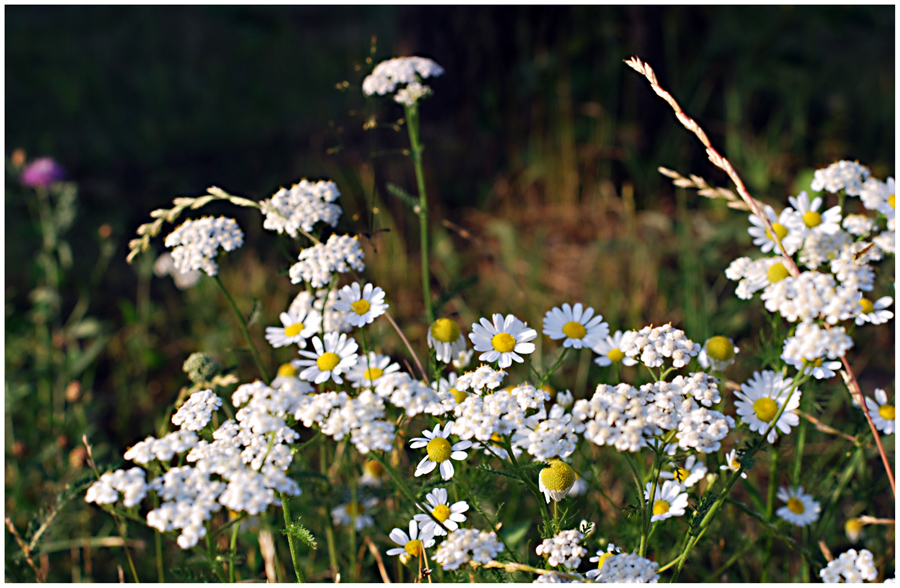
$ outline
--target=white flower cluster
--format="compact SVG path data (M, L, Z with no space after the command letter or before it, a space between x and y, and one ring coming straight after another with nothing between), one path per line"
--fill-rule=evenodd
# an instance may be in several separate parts
M451 532L434 553L434 560L445 570L455 570L470 561L485 564L494 559L504 548L494 532L479 531L475 529L459 529Z
M384 375L376 385L375 390L380 397L388 399L392 405L404 410L407 416L411 417L423 413L430 414L436 416L444 414L453 407L449 401L453 398L449 393L434 389L428 386L423 382L414 379L408 374L404 372L395 372Z
M140 503L146 495L147 489L145 478L146 474L143 469L136 467L126 470L121 469L111 472L104 473L97 482L93 483L88 489L84 501L99 504L111 504L117 502L120 492L124 494L123 504L127 507L131 507Z
M573 416L585 424L584 438L598 445L611 445L620 451L635 452L646 446L651 439L665 431L677 430L676 438L680 447L710 453L719 450L722 441L735 424L732 418L697 403L697 396L703 405L711 405L719 395L710 393L709 386L715 386L715 377L693 374L670 382L658 382L644 385L639 389L624 383L614 387L600 383L590 400L577 400L573 408Z
M194 432L186 430L171 433L160 439L149 436L144 440L134 445L124 454L124 458L139 464L146 464L155 459L164 462L171 460L177 454L182 453L196 446L198 438Z
M507 374L504 370L495 370L488 365L483 365L473 371L468 372L458 377L456 388L460 391L472 390L476 392L480 392L486 387L492 390L498 388Z
M504 389L496 391L483 397L475 395L470 395L461 403L454 408L455 424L452 432L464 440L475 438L483 442L489 442L493 435L509 435L526 426L526 407L509 391Z
M832 164L825 168L816 170L811 185L811 189L817 192L824 190L830 193L836 193L843 189L847 195L854 196L860 194L863 184L868 178L870 174L868 169L857 162L842 160Z
M573 420L572 414L568 414L562 406L554 405L548 415L542 405L538 413L528 418L526 427L516 431L513 438L513 443L522 448L529 454L541 461L548 461L553 458L564 458L570 456L576 450L578 439L577 434L585 430L582 421Z
M399 83L406 86L395 94L395 101L410 106L420 98L431 93L430 88L421 84L419 80L430 77L438 77L444 73L443 68L431 59L420 57L398 57L381 62L374 69L363 81L362 88L365 95L370 96L374 94L383 95L395 92Z
M211 391L207 389L192 394L188 399L171 418L171 422L176 425L180 426L181 430L192 431L199 431L203 429L210 420L213 413L219 409L222 405L222 400Z
M304 179L289 189L281 188L269 199L260 202L260 208L265 217L263 228L281 233L287 233L296 239L299 229L309 233L317 222L323 222L335 228L342 212L340 206L332 203L341 195L333 181L318 181L314 183Z
M593 581L603 583L658 583L660 576L655 572L659 566L658 562L651 561L634 553L621 553L612 555L605 560Z
M336 272L343 273L349 272L351 268L360 271L365 269L364 259L365 255L357 239L348 235L340 235L332 234L326 243L319 243L300 252L298 263L291 266L289 273L292 283L307 282L314 287L319 288L329 283L332 273Z
M351 441L361 454L365 454L374 449L390 451L396 433L393 423L383 420L385 413L384 403L381 397L370 390L365 390L356 397L349 397L346 392L327 392L306 396L300 402L293 415L307 427L318 425L322 433L338 441L350 434Z
M581 580L575 580L559 572L555 571L538 575L536 579L531 583L585 583ZM574 574L576 577L581 578L579 574Z
M878 573L875 567L873 554L868 549L862 549L859 553L854 549L850 549L828 563L826 567L820 570L819 575L825 583L838 583L842 581L849 583L861 583L866 580L873 581L877 578Z
M823 328L815 323L802 323L796 327L795 334L785 340L782 357L785 362L799 370L803 370L815 365L825 358L834 360L844 355L853 345L853 341L846 333L843 327ZM832 377L833 373L825 377Z
M219 270L215 260L219 247L228 252L243 246L243 233L234 219L222 217L204 217L196 220L187 220L166 237L165 242L166 247L174 248L171 254L176 269L183 274L195 270L202 270L210 276L215 276Z
M574 570L580 565L582 557L588 555L588 551L580 543L585 537L580 531L573 529L558 532L552 539L544 539L542 543L536 547L537 555L546 557L548 565L553 567L561 565L569 570Z
M673 366L677 368L683 367L689 362L691 357L696 356L700 352L701 346L688 339L683 331L676 329L669 324L656 327L646 327L638 331L630 331L623 334L621 350L626 356L634 358L640 355L640 361L649 368L662 366L665 358L671 359Z

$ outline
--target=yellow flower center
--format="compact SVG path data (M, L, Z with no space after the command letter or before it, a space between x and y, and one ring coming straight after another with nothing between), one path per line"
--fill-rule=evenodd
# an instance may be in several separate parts
M586 328L580 322L574 321L569 321L563 326L562 330L567 338L576 339L581 339L587 334Z
M547 489L551 491L560 491L569 489L574 485L576 476L574 470L567 464L559 460L555 460L542 470L540 474L540 480Z
M319 370L324 372L333 370L340 362L340 356L333 352L325 352L317 359L316 364Z
M376 477L380 477L384 472L384 466L380 463L374 460L368 460L364 466L364 471L370 475Z
M447 505L441 504L436 506L432 512L432 515L439 521L443 523L448 519L451 513L450 509Z
M780 281L789 276L789 272L782 263L775 263L768 269L767 273L767 277L770 283L776 283Z
M863 314L868 314L874 312L874 303L870 300L866 298L862 298L860 301L860 306L861 304Z
M444 318L437 319L431 326L430 330L432 337L439 342L448 343L454 343L460 336L460 328L454 321Z
M514 350L516 343L516 339L508 333L499 333L493 336L491 341L494 349L501 353L507 353Z
M540 387L540 390L546 391L549 395L549 399L552 400L556 397L557 390L553 387L548 384L545 384Z
M305 328L303 322L299 323L295 323L285 327L284 332L286 337L294 337L300 334Z
M504 443L503 439L497 432L491 434L490 441L496 445L502 446Z
M770 398L764 397L756 400L752 405L757 417L764 422L770 422L777 412L778 406L776 402Z
M708 340L706 346L707 354L712 358L719 361L728 361L734 358L734 346L730 340L723 336L715 336Z
M883 419L891 421L895 421L895 407L892 405L886 404L881 406L880 406L878 410L879 414Z
M821 224L822 220L821 214L817 212L813 211L808 211L802 217L805 224L808 228L813 228Z
M890 194L888 200L889 205L893 208L895 208L895 194Z
M777 222L772 223L772 227L778 240L782 240L786 237L788 233L788 229L783 225ZM772 234L769 234L770 239Z
M741 468L740 467L740 463L738 459L733 459L730 464L732 469L736 471Z
M677 468L674 473L675 473L675 477L677 481L683 484L687 479L690 475L690 471L684 468Z
M599 557L598 562L597 569L600 570L607 559L609 559L613 554L608 552L606 553L605 553Z
M461 404L468 396L468 393L464 391L460 391L455 388L451 388L449 391L453 396L457 404Z
M350 503L345 506L345 510L348 515L352 517L358 516L359 510L358 503Z
M863 526L858 518L851 518L846 521L845 526L845 531L847 534L852 536L861 533Z
M805 511L805 507L803 501L795 497L791 497L787 502L787 508L792 512L796 514L803 514Z
M667 513L670 509L670 505L667 501L663 500L655 500L653 507L653 515L662 515Z
M351 304L352 309L356 314L361 316L366 314L370 308L370 304L366 299L361 299L356 301Z
M376 367L374 368L370 368L365 371L363 375L364 379L371 381L373 381L381 377L384 373L382 369Z
M413 557L419 557L422 552L424 547L422 541L417 539L415 539L408 542L404 547L405 552Z
M617 363L621 362L625 355L621 350L617 348L612 348L607 354L607 356L612 362Z
M447 439L441 437L437 437L428 442L426 449L430 460L437 463L440 463L449 460L452 452L451 445Z
M286 363L281 365L278 369L277 375L280 377L293 377L297 375L298 370L293 367L291 363Z

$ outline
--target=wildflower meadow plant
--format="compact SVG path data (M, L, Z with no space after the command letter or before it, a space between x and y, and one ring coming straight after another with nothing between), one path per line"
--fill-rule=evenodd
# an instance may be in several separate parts
M218 277L220 265L246 243L236 220L226 217L185 220L165 238L176 270L216 282L235 317L258 373L226 369L201 355L192 362L190 393L179 400L166 430L125 450L123 468L94 466L97 477L84 499L110 512L116 522L144 524L196 554L218 581L250 579L243 544L255 540L240 530L260 529L259 554L270 565L272 528L283 525L291 577L312 581L318 551L327 550L327 569L317 579L445 581L673 582L692 566L727 569L751 547L764 551L763 582L777 541L791 551L800 579L871 580L894 569L887 556L852 550L834 560L819 539L827 527L845 528L839 500L860 464L878 455L893 492L892 466L881 437L894 433L894 402L885 388L865 394L851 365L856 329L876 329L893 319L886 261L894 256L893 179L875 179L863 165L844 161L816 171L808 192L784 198L782 210L754 201L729 162L713 148L707 136L659 84L652 69L636 58L625 62L647 78L653 90L674 108L678 120L701 139L712 162L736 182L754 249L720 270L734 285L739 303L768 311L772 326L765 352L737 347L727 333L699 341L673 323L626 325L579 301L561 301L531 327L513 299L475 312L479 319L468 325L448 315L431 293L428 210L419 123L435 78L447 72L428 57L400 57L379 63L361 85L370 100L389 95L404 111L418 193L424 318L417 349L391 315L400 297L364 273L372 252L359 234L343 230L339 187L331 180L303 180L258 202L213 188L199 198L180 198L139 228L128 260L146 250L165 225L216 200L259 211L261 227L294 244L297 260L286 269L295 297L289 308L263 308L269 325L261 335ZM699 549L715 522L737 517L754 530L730 561ZM804 469L810 425L853 443L829 472ZM600 375L585 390L568 383L557 392L548 383L564 378L566 361L580 357ZM858 416L858 431L837 431L820 412L826 394ZM256 344L261 337L285 359L274 380ZM629 482L619 492L602 487L603 470L617 466ZM392 335L403 343L400 357L384 352ZM729 379L738 367L754 375L740 383ZM158 542L159 580L166 567ZM893 513L870 513L869 525Z

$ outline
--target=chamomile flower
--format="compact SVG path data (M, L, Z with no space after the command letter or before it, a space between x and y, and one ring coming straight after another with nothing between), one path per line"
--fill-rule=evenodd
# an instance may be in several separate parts
M463 349L458 352L451 362L455 370L461 371L468 367L471 362L474 351L473 349Z
M797 197L789 196L789 202L799 216L805 226L809 231L817 233L835 234L841 231L840 227L842 218L840 206L835 206L820 212L823 200L819 195L811 199L804 190Z
M860 314L856 317L855 322L858 325L869 323L876 325L885 323L893 317L893 313L886 309L892 305L893 299L889 296L884 296L874 302L866 297L862 298L859 302L862 308Z
M482 361L491 362L498 361L500 369L508 367L514 362L523 363L524 359L518 354L529 354L535 351L535 344L529 342L537 337L537 332L512 314L504 316L496 312L493 316L493 324L485 318L480 318L480 323L473 323L469 338L473 342L475 350L483 353L478 357Z
M560 460L551 460L547 467L541 470L539 477L539 490L544 493L547 504L552 499L557 502L561 501L572 489L575 483L576 475L572 467Z
M391 363L391 357L370 351L367 355L360 356L356 364L348 370L347 377L351 381L354 388L371 388L378 384L385 375L400 371L400 366L396 363Z
M698 357L698 361L704 369L712 368L714 370L721 371L728 367L734 362L735 356L739 351L731 339L723 336L714 336L707 340L702 348Z
M348 338L346 334L333 332L324 334L324 342L317 336L312 339L315 352L299 351L300 355L306 358L297 361L300 367L307 366L300 374L300 378L314 383L319 384L331 379L338 384L342 384L343 380L340 375L346 372L357 363L358 356L356 352L359 347L353 338Z
M450 506L447 490L443 488L438 488L425 495L431 508L425 508L417 504L419 509L431 512L431 515L442 523L443 527L439 525L427 514L415 514L414 518L419 524L423 531L428 531L434 536L447 535L447 529L452 532L459 528L459 524L465 521L467 517L463 513L469 509L469 505L464 501L459 501Z
M652 512L651 523L669 518L684 515L688 502L688 496L681 485L670 480L665 480L661 487L657 486L652 507ZM645 499L649 501L650 497L652 482L648 482L645 491Z
M741 467L741 462L737 455L736 449L732 449L729 453L726 454L725 463L718 468L721 470L729 470L735 472L739 471ZM747 479L747 473L742 471L740 475L743 479Z
M804 493L803 487L801 486L795 489L791 488L781 487L777 495L780 500L787 504L777 510L776 514L783 519L797 526L806 526L814 522L819 519L820 506L818 502L814 500L811 495Z
M370 498L361 502L349 502L338 506L331 511L332 517L335 525L349 526L354 524L355 530L359 531L369 527L374 526L374 520L370 513L378 501L377 498Z
M590 348L609 334L609 327L603 320L602 315L594 316L594 309L590 307L584 308L581 303L576 303L573 308L567 303L563 303L562 308L556 307L547 312L543 321L543 330L545 335L555 340L564 339L562 347L580 349L584 347Z
M373 322L376 317L383 315L389 305L384 302L385 292L380 288L368 283L361 289L358 281L343 287L338 293L339 298L334 304L334 309L347 313L348 320L353 326L362 327Z
M280 317L283 327L266 327L266 338L273 347L278 348L292 344L296 344L302 349L306 347L308 338L319 332L321 325L321 315L313 309L306 311L291 308L288 312L281 313Z
M676 467L672 472L666 471L660 473L660 479L673 479L685 488L689 488L705 477L708 471L707 466L701 461L697 460L696 456L690 455L686 460L683 467Z
M774 443L778 435L777 430L781 430L783 434L789 434L792 426L799 425L799 417L793 411L798 410L801 394L799 390L795 390L788 399L787 394L787 385L782 375L769 369L762 372L754 372L752 378L741 386L742 392L734 392L740 400L735 402L738 413L752 431L764 434L780 411L781 415L767 437L768 443Z
M625 355L621 349L622 345L623 331L617 330L614 335L606 337L595 344L592 349L599 357L595 358L594 362L601 367L610 365L614 363L620 363L627 366L635 365L638 362L634 359Z
M410 447L414 449L425 447L428 454L418 464L415 473L416 477L430 473L438 466L443 479L448 481L454 474L454 467L451 460L461 461L466 459L467 455L464 451L472 446L472 442L467 440L451 445L448 438L453 430L454 422L447 422L442 432L440 424L436 425L432 432L425 430L422 437L411 439Z
M895 407L893 403L889 403L885 391L879 387L874 390L875 400L866 397L865 400L869 413L873 423L878 430L888 435L892 434L895 430Z
M806 231L802 220L792 208L785 208L780 215L776 215L773 208L765 204L764 211L775 233L789 255L793 255L802 245ZM748 219L753 226L748 228L748 232L753 238L753 244L759 247L764 254L774 250L779 253L772 234L766 229L763 221L753 213Z
M466 347L465 339L462 334L458 325L455 321L445 318L439 318L430 326L427 336L427 343L429 347L435 349L437 360L445 363L449 363L458 359L461 353L465 353ZM466 366L471 358L471 354L466 361Z
M419 529L418 524L416 520L411 520L409 524L409 534L398 528L394 528L389 535L392 541L400 547L390 549L386 551L387 555L397 555L401 556L406 555L410 557L421 557L425 549L433 546L435 542L432 535L424 529Z
M858 517L848 518L844 525L845 532L848 538L852 543L856 543L864 534L864 526Z

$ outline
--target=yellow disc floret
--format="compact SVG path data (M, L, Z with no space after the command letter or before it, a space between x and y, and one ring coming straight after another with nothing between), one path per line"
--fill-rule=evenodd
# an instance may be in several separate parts
M457 404L461 404L468 396L468 392L458 390L455 388L451 388L449 391L453 396Z
M805 224L808 228L813 228L821 224L822 220L821 214L815 211L807 211L802 217Z
M675 477L678 482L682 484L687 480L690 475L690 471L684 468L677 468L675 472Z
M895 194L890 194L888 198L888 204L892 207L890 208L895 208Z
M436 463L441 463L450 459L452 451L451 445L448 440L442 437L436 437L427 443L426 450L430 460Z
M586 328L580 322L574 321L569 321L562 327L562 331L568 338L575 339L582 339L587 333Z
M381 477L384 472L384 466L376 460L370 460L365 463L364 468L364 472L374 477Z
M863 297L860 301L860 306L861 304L863 314L869 314L875 311L874 304L871 300Z
M668 513L670 509L670 503L664 500L655 500L653 507L653 515L662 515Z
M880 406L878 410L879 414L883 419L891 421L895 421L895 407L892 405L886 404L881 406Z
M863 529L863 525L858 518L851 518L846 521L844 528L847 535L851 537L851 540L855 541L854 537L858 537Z
M783 240L788 234L788 229L783 225L779 223L775 222L776 223L772 223L772 227L776 236L777 236L778 240ZM771 237L771 234L768 235Z
M371 305L366 299L361 299L356 301L351 304L352 309L356 314L361 316L366 314L369 310Z
M790 273L785 266L781 263L775 263L768 269L767 273L767 277L770 283L774 284L782 280L790 275Z
M278 369L277 374L280 377L293 377L297 375L298 371L291 363L286 363L281 365Z
M491 342L494 349L501 353L505 353L512 352L516 345L516 339L508 333L502 332L493 336Z
M451 513L450 509L447 505L441 504L433 508L432 514L437 520L443 523L448 519Z
M757 417L764 422L770 422L774 417L778 410L778 406L776 402L770 398L764 397L756 400L752 405Z
M419 557L423 550L423 542L417 539L413 539L407 543L404 547L405 552L413 557Z
M540 472L540 481L549 491L562 491L570 489L574 485L576 477L574 470L567 464L558 460L554 460Z
M625 356L624 352L617 348L612 348L607 354L607 356L612 362L617 363L621 362Z
M317 359L316 364L319 370L325 372L333 370L340 362L340 356L333 352L325 352Z
M300 334L305 328L303 322L299 323L296 323L289 325L284 328L284 332L286 337L294 337Z
M430 326L430 333L435 340L445 343L452 343L459 339L460 335L460 328L454 321L444 318L439 318Z
M734 345L729 339L723 336L716 336L711 338L707 341L706 348L707 355L712 358L719 361L728 361L734 358Z
M612 557L613 553L607 552L600 556L599 556L597 568L598 570L602 569L602 567L606 560Z
M364 379L371 381L373 381L381 377L384 373L382 369L376 367L374 368L370 368L365 371L363 375Z
M787 506L790 511L796 514L803 514L805 511L805 506L802 500L795 497L791 497L787 502Z

